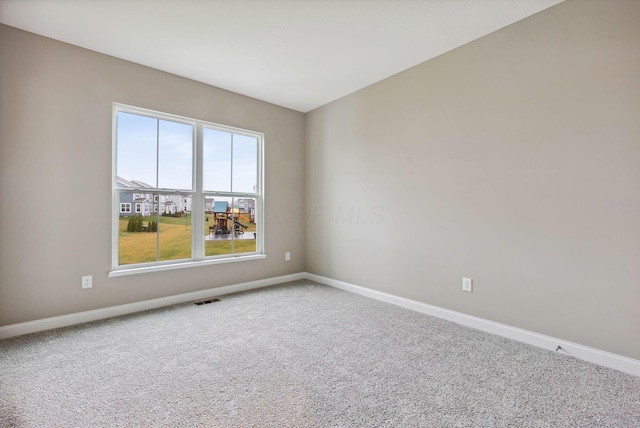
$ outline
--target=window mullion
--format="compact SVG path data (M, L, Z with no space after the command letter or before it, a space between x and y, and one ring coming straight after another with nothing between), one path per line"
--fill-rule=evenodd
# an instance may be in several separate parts
M156 180L155 187L157 188L159 184L159 159L160 155L159 150L160 152L159 140L160 140L159 136L160 130L159 123L159 119L156 119ZM160 261L160 227L158 227L156 231L156 261ZM158 217L158 225L160 223Z
M204 248L205 244L204 227L204 197L202 189L203 185L203 124L197 123L194 128L195 148L195 154L193 157L193 167L195 183L195 193L192 202L192 255L195 260L202 260L205 256L205 252Z
M234 133L231 133L231 146L230 173L230 191L232 192L234 191L233 174L234 165L233 161L234 155Z

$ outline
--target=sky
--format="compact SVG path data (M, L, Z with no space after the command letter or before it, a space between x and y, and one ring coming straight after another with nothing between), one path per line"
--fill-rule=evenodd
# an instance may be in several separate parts
M192 164L193 154L193 125L164 120L123 112L117 112L117 157L116 172L118 176L130 181L137 180L162 189L192 190L193 174ZM203 134L203 186L205 191L242 192L255 192L257 180L257 138L227 132L205 127Z

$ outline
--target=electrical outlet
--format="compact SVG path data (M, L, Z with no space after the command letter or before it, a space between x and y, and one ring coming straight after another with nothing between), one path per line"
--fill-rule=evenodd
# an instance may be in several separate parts
M285 252L285 261L289 261L291 260L291 256L290 252Z
M472 292L472 279L470 278L463 277L462 284L462 289L463 291Z
M83 289L88 288L92 288L92 275L84 275L86 276L82 276L82 287Z

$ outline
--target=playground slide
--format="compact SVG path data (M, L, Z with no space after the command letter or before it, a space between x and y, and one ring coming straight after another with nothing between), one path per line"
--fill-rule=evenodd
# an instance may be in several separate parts
M251 222L251 220L245 216L241 214L240 213L239 217L249 222ZM245 227L247 227L246 225Z
M245 225L236 220L234 222L236 226L237 227L238 227L242 230L246 229L248 226Z

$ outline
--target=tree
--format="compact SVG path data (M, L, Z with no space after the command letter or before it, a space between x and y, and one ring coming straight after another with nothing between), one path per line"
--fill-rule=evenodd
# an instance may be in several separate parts
M129 220L127 226L127 231L130 232L141 232L142 230L142 216L140 215L134 215L129 218Z

